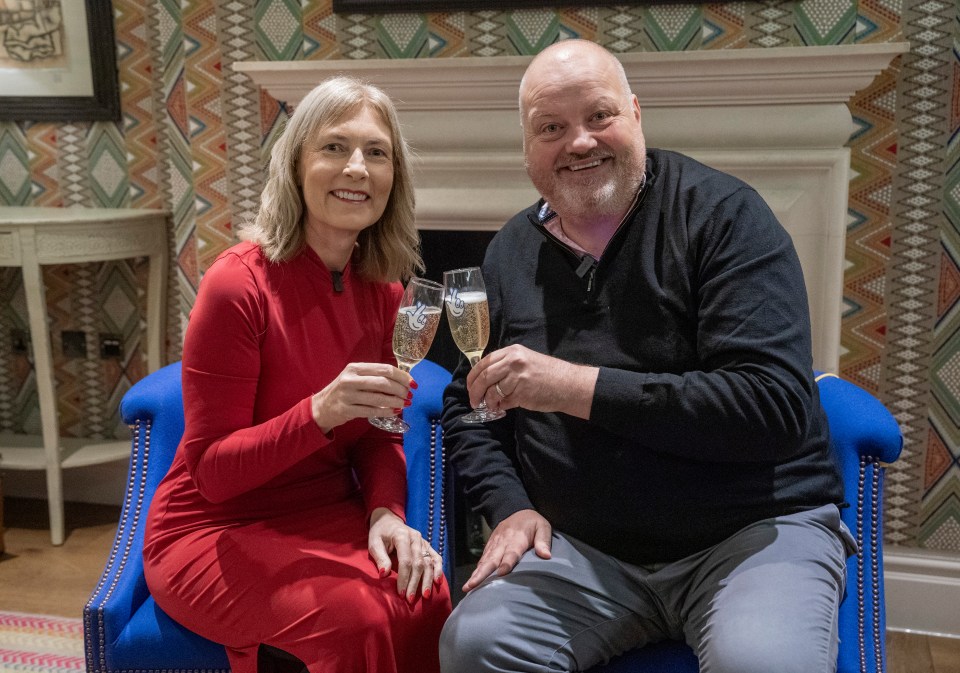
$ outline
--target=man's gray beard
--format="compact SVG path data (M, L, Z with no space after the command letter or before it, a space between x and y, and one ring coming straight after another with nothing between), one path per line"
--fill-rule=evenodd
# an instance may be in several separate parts
M588 183L577 189L554 194L552 199L541 192L553 211L557 212L562 218L567 214L578 212L587 207L592 211L591 215L601 216L622 215L631 205L643 181L646 159L646 148L643 147L617 158L618 162L616 171L610 178L601 182L599 178L596 185ZM638 163L632 160L639 156ZM554 179L554 186L559 181Z
M578 208L589 207L595 214L603 216L613 214L618 210L619 206L615 201L618 183L615 177L596 187L589 185L584 185L577 189L561 191L550 204L554 211L560 213L574 211Z

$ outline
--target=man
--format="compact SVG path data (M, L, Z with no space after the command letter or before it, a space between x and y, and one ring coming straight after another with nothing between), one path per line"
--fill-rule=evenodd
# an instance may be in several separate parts
M567 40L547 48L530 63L519 88L526 168L543 199L508 222L488 247L483 269L491 311L491 345L472 372L462 365L446 394L443 423L455 470L469 500L494 529L440 640L444 672L585 670L635 646L670 638L690 643L706 672L752 673L834 671L837 653L837 610L844 591L844 562L855 544L838 516L843 494L812 372L809 320L801 269L789 237L756 192L740 181L680 155L644 147L640 107L616 58L594 43ZM505 419L481 425L458 423L457 418L482 400L509 411Z

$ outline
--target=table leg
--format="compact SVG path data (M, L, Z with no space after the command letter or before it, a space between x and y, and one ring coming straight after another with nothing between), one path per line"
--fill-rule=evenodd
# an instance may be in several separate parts
M35 232L31 229L21 230L22 241L22 271L32 345L46 466L46 479L52 544L59 545L63 543L65 530L60 445L51 342L41 267L36 256Z
M149 268L148 275L146 329L147 337L147 363L149 372L155 371L161 367L164 359L165 331L165 314L168 258L165 238L160 252L149 256Z

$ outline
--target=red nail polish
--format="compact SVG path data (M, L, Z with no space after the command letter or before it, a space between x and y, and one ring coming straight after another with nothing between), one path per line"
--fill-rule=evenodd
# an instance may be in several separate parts
M409 399L404 402L404 407L408 407L412 405L412 400Z
M389 570L383 567L379 568L379 572L380 578L383 578L387 576L389 572Z
M423 595L424 599L429 599L431 594L431 592L429 588L423 591Z
M402 409L398 408L394 408L393 411L394 415L400 415L402 411Z
M407 599L409 603L413 603L415 600L415 595L414 593L410 593L407 595Z
M413 396L413 395L412 391L408 391L406 398L407 400L411 400Z
M410 387L413 389L417 389L418 387L418 385L416 381L415 380L411 380Z

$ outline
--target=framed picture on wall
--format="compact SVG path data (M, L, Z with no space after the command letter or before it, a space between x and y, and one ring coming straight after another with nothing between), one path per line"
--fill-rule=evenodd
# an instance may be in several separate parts
M119 120L120 112L112 6L111 0L34 0L26 1L0 1L0 120L58 121Z
M589 5L594 6L670 4L690 3L690 0L593 0L588 3L583 0L485 0L481 3L476 0L333 0L333 12L338 13L415 13L449 11L507 10Z

